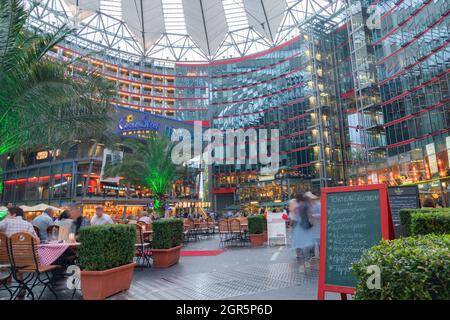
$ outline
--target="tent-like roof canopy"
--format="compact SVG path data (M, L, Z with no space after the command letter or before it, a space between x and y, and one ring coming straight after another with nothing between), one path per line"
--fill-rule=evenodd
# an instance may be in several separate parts
M27 0L38 4L33 10L33 25L47 30L65 23L73 25L77 28L76 36L78 42L93 43L103 46L109 49L138 56L173 61L208 61L243 56L268 49L289 40L299 34L299 28L314 19L320 19L322 28L330 27L341 21L345 1L341 0Z

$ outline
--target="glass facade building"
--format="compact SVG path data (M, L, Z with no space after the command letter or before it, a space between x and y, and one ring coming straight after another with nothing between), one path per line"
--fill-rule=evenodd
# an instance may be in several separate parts
M349 17L347 26L349 37L349 56L354 74L354 93L346 96L347 110L351 110L353 101L358 117L357 128L360 134L362 147L367 152L357 152L362 155L355 159L348 159L358 161L358 166L351 166L348 175L348 184L386 183L392 186L399 185L418 185L423 197L430 196L441 205L448 205L449 157L449 144L450 110L449 90L450 50L448 46L450 38L450 2L445 0L429 1L402 1L352 1L352 13ZM346 134L352 136L353 125L347 123ZM367 20L374 25L372 29L367 28ZM363 29L365 37L359 35ZM357 49L362 45L365 50Z
M311 18L291 40L269 50L239 58L201 63L176 63L154 60L127 60L118 56L90 54L79 45L64 43L51 53L52 58L66 60L83 56L74 68L93 69L117 86L117 96L112 103L120 107L187 122L198 121L214 130L244 130L279 129L279 170L268 175L264 173L262 166L247 159L239 164L214 164L208 168L210 194L217 210L233 205L282 203L300 191L311 190L318 194L321 187L383 183L390 185L418 185L422 196L432 197L436 203L449 206L450 108L450 48L450 0L423 1L419 0L347 0L344 21L324 22L319 17ZM55 174L67 180L77 165L72 163ZM53 175L53 167L49 173L13 177L19 179ZM6 168L3 179L8 181L11 171ZM8 198L9 188L6 183L3 199ZM66 192L76 195L76 188ZM270 137L266 143L270 149Z

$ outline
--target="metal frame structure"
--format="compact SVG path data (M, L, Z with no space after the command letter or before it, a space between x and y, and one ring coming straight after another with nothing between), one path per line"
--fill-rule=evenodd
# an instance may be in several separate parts
M342 21L345 7L345 0L260 0L256 1L240 0L214 0L217 7L213 13L220 13L217 24L207 13L211 8L211 3L204 0L191 0L186 4L189 8L183 7L186 27L186 33L175 33L168 25L168 18L158 17L167 27L162 26L149 36L148 26L143 23L150 18L144 16L150 12L154 15L152 6L157 6L155 10L163 10L164 4L170 0L133 0L136 12L131 13L137 17L140 30L136 30L134 25L132 29L124 19L120 19L120 14L101 12L106 6L106 0L86 0L92 8L96 6L92 4L98 1L98 10L87 13L77 6L84 1L78 0L27 0L27 4L35 4L31 12L30 26L49 33L64 24L76 30L67 40L87 49L104 52L108 55L119 56L134 62L161 60L175 62L204 62L244 56L276 47L301 33L302 27L319 18L324 22L324 27L331 27ZM231 1L236 15L236 8L243 9L242 18L245 13L246 23L231 25L230 19L225 19L225 9L220 7ZM128 6L124 15L129 18L131 10ZM151 41L146 42L146 37L152 37ZM114 5L118 4L121 0L114 0Z

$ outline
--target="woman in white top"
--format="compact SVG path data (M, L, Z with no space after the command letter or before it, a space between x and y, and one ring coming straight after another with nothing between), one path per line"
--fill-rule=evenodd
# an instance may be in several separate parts
M70 214L68 210L64 210L59 217L55 222L54 224L60 227L68 225L69 227L73 224L73 220L71 219L70 218Z

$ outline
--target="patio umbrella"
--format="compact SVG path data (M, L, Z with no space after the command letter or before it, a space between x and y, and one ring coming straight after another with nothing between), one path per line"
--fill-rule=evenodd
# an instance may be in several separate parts
M44 211L49 208L55 211L60 211L62 210L56 207L41 203L41 204L36 205L31 207L28 207L28 210L23 209L25 210L23 211Z
M31 208L31 207L24 205L20 206L20 208L25 212L34 211L29 209Z

